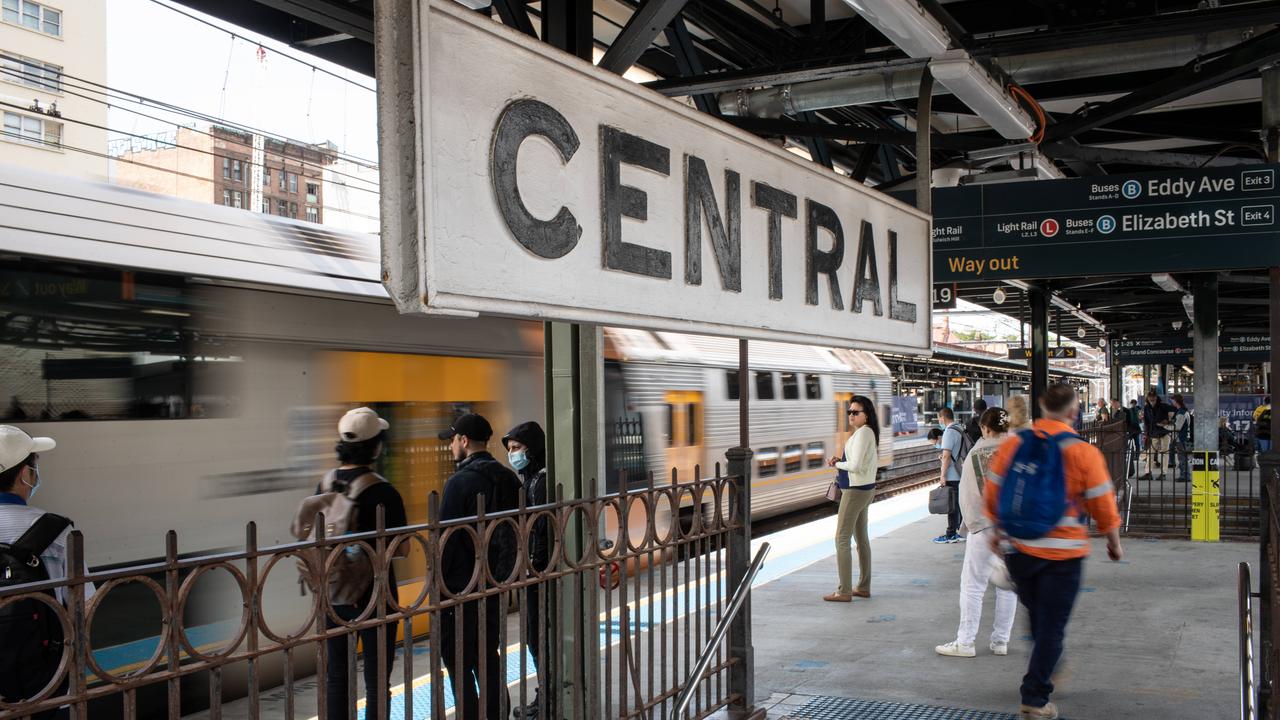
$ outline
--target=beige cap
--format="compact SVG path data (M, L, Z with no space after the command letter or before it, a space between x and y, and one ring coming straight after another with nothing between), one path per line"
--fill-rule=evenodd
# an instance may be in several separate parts
M0 425L0 472L6 471L16 466L31 454L52 450L57 445L52 438L44 437L33 437L16 426L8 425Z
M348 442L358 442L372 439L389 428L389 423L380 417L371 409L366 406L348 411L340 420L338 426L340 440Z

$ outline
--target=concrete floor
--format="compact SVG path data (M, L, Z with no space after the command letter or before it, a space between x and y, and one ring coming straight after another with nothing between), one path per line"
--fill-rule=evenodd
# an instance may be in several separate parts
M933 646L954 639L958 617L958 591L963 545L934 545L928 541L943 529L942 518L927 518L874 540L873 599L846 604L821 602L822 595L836 588L834 558L828 557L753 590L753 605L757 700L767 706L792 696L787 705L801 704L804 696L827 695L1000 711L1018 711L1018 688L1030 649L1029 630L1021 607L1008 657L994 657L987 649L992 598L989 591L976 659L943 658L934 653ZM1258 549L1255 543L1195 544L1183 541L1135 539L1125 543L1126 560L1118 564L1106 561L1103 543L1097 539L1068 633L1066 654L1054 698L1066 718L1120 720L1128 718L1224 718L1239 715L1235 586L1238 561L1257 562ZM772 711L770 718L784 717L787 712Z

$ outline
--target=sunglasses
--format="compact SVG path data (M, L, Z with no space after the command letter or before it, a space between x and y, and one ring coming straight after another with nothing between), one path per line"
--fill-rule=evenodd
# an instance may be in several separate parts
M864 412L859 410L849 410L847 415L860 415L864 414Z

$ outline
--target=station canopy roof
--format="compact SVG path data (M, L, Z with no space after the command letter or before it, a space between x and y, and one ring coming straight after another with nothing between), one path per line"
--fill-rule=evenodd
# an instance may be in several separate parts
M620 73L633 65L651 74L651 88L781 143L825 166L886 191L911 187L916 167L916 111L920 76L929 62L936 76L967 74L976 90L953 96L945 83L934 85L930 122L935 185L1093 176L1258 163L1265 160L1262 69L1280 60L1280 1L1178 0L1030 0L759 0L494 0L478 10L528 33L553 37L573 36L572 24L589 24L594 53L601 65ZM1191 326L1184 299L1198 276L1104 276L1033 281L1055 293L1049 328L1094 345L1104 337L1164 335ZM362 73L373 75L373 1L369 0L177 0L182 4ZM1249 270L1219 274L1223 332L1266 333L1268 292L1264 273ZM1018 318L1023 289L1004 283L1005 303L994 303L996 283L961 284L958 296ZM1020 114L1044 132L1031 144L1008 125ZM1016 83L1027 97L1009 94Z

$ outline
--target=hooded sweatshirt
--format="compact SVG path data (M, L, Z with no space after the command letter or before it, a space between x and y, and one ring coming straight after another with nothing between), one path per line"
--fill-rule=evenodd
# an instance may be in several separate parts
M502 439L503 448L508 447L509 441L514 440L526 446L529 465L516 472L524 487L526 498L526 506L542 505L548 503L548 495L545 450L545 433L538 423L530 421L519 424L510 430ZM549 526L547 517L543 516L535 520L528 543L530 559L536 569L541 570L546 569L549 559Z

